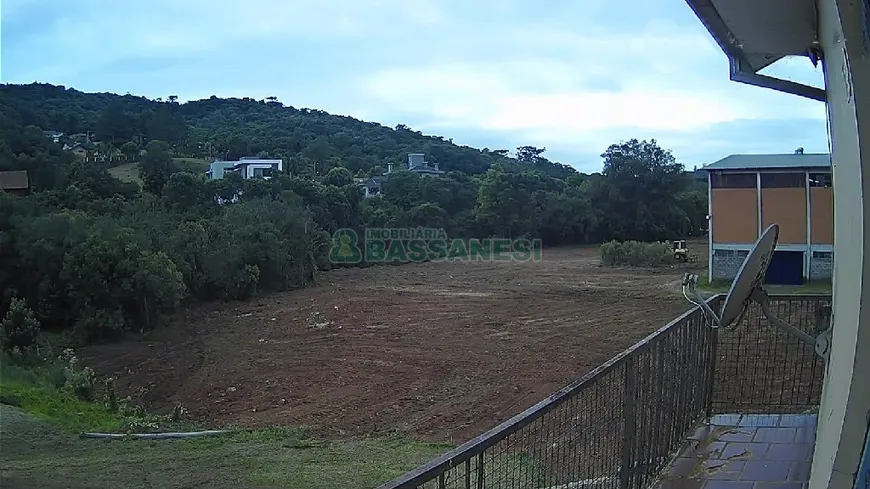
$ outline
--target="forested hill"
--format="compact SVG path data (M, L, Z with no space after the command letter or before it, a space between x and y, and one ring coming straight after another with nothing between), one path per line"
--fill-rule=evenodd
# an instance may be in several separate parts
M284 105L273 98L267 100L211 98L179 104L171 94L164 100L151 100L139 96L104 93L86 93L73 89L48 84L0 85L0 111L22 126L31 125L68 134L92 132L97 140L113 142L163 140L175 147L178 155L216 157L232 159L251 154L284 158L290 172L301 175L315 171L324 175L333 167L346 167L353 173L378 174L391 162L396 165L403 164L408 153L425 153L428 161L440 164L441 169L469 174L484 173L493 163L511 164L514 160L505 157L506 151L473 148L457 145L441 137L427 136L401 125L394 128L311 109L299 109ZM552 163L541 157L526 161L550 176L564 178L576 172L570 166ZM533 151L525 154L529 157L538 156Z
M56 86L38 84L0 87L0 170L27 170L31 193L0 192L0 345L5 351L29 351L36 337L35 327L73 331L82 341L150 329L183 301L245 298L264 290L279 291L303 287L314 279L316 271L330 268L329 251L336 232L347 228L442 228L450 238L523 237L541 239L545 246L624 240L682 239L700 232L706 216L706 186L687 173L671 153L653 141L602 142L602 172L587 175L545 159L544 149L520 145L512 158L503 150L476 150L400 127L395 129L316 111L284 107L275 100L211 99L181 104L173 97L156 101L128 95L89 94ZM242 179L238 172L211 181L204 176L204 164L215 158L233 159L252 154L283 158L286 171L268 179ZM390 162L400 170L409 153L422 153L447 173L429 177L398 170L384 180L380 196L365 198L353 177L380 175ZM117 170L123 165L134 172L122 181Z

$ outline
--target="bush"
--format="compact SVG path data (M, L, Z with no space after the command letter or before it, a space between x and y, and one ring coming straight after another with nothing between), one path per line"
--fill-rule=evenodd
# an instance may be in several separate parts
M40 325L32 310L28 308L24 300L13 297L10 302L10 306L5 318L0 324L0 348L18 361L22 361L36 353L38 339L40 332Z
M63 371L65 379L64 389L74 395L79 399L85 401L94 401L96 375L94 371L89 367L82 366L72 349L65 349L57 360L65 367Z
M617 266L621 265L636 266L661 266L673 263L673 255L670 242L659 242L647 243L635 241L617 242L619 241L612 241L601 245L601 261L604 266Z

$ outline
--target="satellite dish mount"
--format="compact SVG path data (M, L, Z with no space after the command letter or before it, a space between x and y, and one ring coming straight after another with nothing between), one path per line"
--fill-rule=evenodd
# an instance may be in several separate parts
M685 274L682 284L683 295L688 301L701 308L712 328L727 328L735 326L740 323L749 308L750 302L755 302L760 306L765 320L771 325L799 339L814 348L815 352L827 362L830 351L832 326L830 306L821 306L816 315L817 331L824 331L815 337L804 331L795 327L773 314L770 308L770 298L763 285L769 264L778 240L779 225L771 224L761 235L743 262L732 284L719 312L715 312L696 290L700 278L693 274Z

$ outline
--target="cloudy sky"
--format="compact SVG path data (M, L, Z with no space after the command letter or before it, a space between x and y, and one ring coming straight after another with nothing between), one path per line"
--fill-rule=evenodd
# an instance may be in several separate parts
M285 104L326 110L392 126L402 123L427 133L452 137L456 143L495 149L532 145L547 148L546 156L586 171L600 170L600 155L608 145L630 138L655 138L689 168L735 153L791 152L800 145L808 152L828 152L823 103L728 81L728 62L683 0L575 0L569 1L491 0L2 0L2 55L0 77L6 83L50 82L88 91L128 92L153 98L177 95L183 100L220 96L278 97ZM821 74L808 60L795 58L778 62L767 73L820 86Z

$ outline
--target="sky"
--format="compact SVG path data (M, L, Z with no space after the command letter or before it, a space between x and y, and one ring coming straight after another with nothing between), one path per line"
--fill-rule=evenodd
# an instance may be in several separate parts
M211 97L277 97L283 104L318 109L393 126L400 124L477 148L512 149L525 144L547 148L545 156L585 171L599 171L607 146L632 138L655 139L689 169L738 153L790 153L800 146L807 152L828 152L824 103L729 81L727 59L683 0L582 0L542 2L531 0L85 0L0 0L0 82L9 83L49 82L90 92L132 93L152 98L176 95L183 101ZM766 73L821 87L823 74L805 58L789 58L769 68Z

